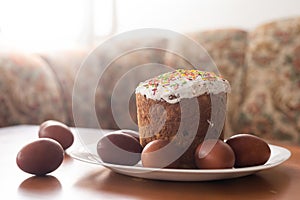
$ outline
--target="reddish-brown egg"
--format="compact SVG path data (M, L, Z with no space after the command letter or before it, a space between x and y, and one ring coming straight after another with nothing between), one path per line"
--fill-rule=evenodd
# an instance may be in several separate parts
M97 148L97 152L102 161L108 163L123 165L133 165L137 164L141 157L142 148L139 142L133 137L127 134L118 133L114 132L115 133L110 133L104 136L98 141Z
M231 168L234 166L235 158L233 150L231 149L229 145L224 142L220 140L210 139L208 139L201 143L197 148L195 152L195 160L196 166L200 169L220 169Z
M74 137L69 127L66 125L60 122L53 120L49 120L44 122L40 125L39 133L38 134L40 138L50 138L55 140L60 143L64 150L65 150L70 147L73 143L74 141Z
M144 167L163 168L178 168L178 159L182 153L181 153L179 148L175 145L169 142L168 140L158 139L159 140L154 140L148 143L144 148L142 152L141 158L142 164Z
M60 144L53 139L43 138L30 143L25 146L19 151L17 155L16 162L19 168L25 172L36 175L40 176L45 175L54 171L60 166L63 161L64 155L64 151Z
M126 129L122 129L114 132L118 133L127 134L133 137L139 142L139 133L133 130Z
M233 150L235 154L236 159L235 162L235 167L247 167L252 166L261 165L267 162L271 154L271 151L269 146L265 141L258 137L253 135L247 134L238 134L229 138L226 142Z

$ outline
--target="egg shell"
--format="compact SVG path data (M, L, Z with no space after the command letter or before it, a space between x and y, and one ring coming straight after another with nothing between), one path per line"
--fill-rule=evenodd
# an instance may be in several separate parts
M200 169L220 169L231 168L234 166L235 160L235 156L233 151L228 144L220 140L213 139L209 139L199 144L195 152L195 160L196 166Z
M137 131L126 129L122 129L114 132L118 133L127 134L133 137L139 142L139 133Z
M48 121L44 121L44 122L40 124L40 129L48 125L48 124L59 123L64 125L66 125L61 122L54 120L46 120Z
M171 141L161 139L155 140L154 140L148 143L144 148L142 152L141 159L143 167L162 168L178 168L179 164L179 163L178 159L182 153L178 147L170 142Z
M268 160L271 154L271 151L269 146L265 141L258 137L250 134L238 134L233 136L226 140L226 142L233 150L235 154L236 159L235 163L235 167L247 167L261 165L265 164Z
M50 138L55 140L60 143L64 150L65 150L70 147L73 143L74 141L74 137L72 132L68 126L60 122L53 120L49 120L44 122L40 125L40 127L38 135L41 138Z
M60 166L63 161L64 155L64 151L60 144L56 141L52 139L45 138L39 139L28 144L23 147L18 153L16 158L16 162L19 168L25 172L36 175L40 176L45 175L54 171Z
M123 165L133 165L137 164L140 160L141 157L142 147L138 141L133 137L127 134L118 133L114 132L115 133L111 133L107 134L100 139L97 144L97 152L102 161L107 163Z

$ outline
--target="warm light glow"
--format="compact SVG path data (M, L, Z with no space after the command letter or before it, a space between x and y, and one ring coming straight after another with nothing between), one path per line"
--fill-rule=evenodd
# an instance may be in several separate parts
M250 30L263 23L274 19L286 17L299 16L300 12L299 8L300 4L300 0L276 0L276 4L271 0L228 0L224 1L214 0L174 0L170 1L152 0L39 0L9 0L0 2L0 46L8 45L23 50L40 52L46 50L71 48L92 45L102 40L109 34L122 32L140 28L159 28L168 29L183 33L220 28L238 28Z
M97 34L103 34L108 33L110 28L111 16L107 13L111 12L111 6L107 5L107 1L100 1L96 3L92 0L28 0L24 1L20 0L9 0L11 1L0 2L0 41L1 45L8 45L18 49L30 51L43 51L57 49L71 48L82 44L86 45L92 39L94 32L90 32L95 30ZM97 15L93 16L91 14L92 6L98 6L98 12L93 12ZM94 28L92 28L93 24L89 23L93 21L96 23ZM93 20L93 17L98 17L102 19L98 19ZM105 21L102 17L105 16Z
M280 18L298 16L300 15L300 0L213 0L160 0L117 0L118 28L121 32L138 28L162 28L177 31L182 33L212 29L227 28L240 28L250 30L263 23Z

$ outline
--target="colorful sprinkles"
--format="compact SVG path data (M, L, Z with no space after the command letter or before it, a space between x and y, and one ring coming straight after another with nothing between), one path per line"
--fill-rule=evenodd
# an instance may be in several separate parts
M155 95L159 85L160 86L164 88L165 88L165 92L169 92L167 91L171 90L173 91L178 89L179 87L184 85L188 83L188 81L192 81L197 79L201 79L204 81L212 81L220 79L222 79L213 72L195 70L177 69L177 70L163 74L141 83L138 87L144 87L148 89L151 89L153 93L151 94Z

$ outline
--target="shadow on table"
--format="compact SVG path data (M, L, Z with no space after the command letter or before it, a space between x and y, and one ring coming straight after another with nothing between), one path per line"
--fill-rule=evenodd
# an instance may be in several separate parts
M45 176L33 176L28 178L22 182L19 186L18 191L21 192L26 193L43 194L56 193L60 191L62 187L60 182L56 177L49 175Z
M181 182L159 181L136 178L118 174L106 169L101 170L89 175L76 184L76 186L94 190L101 192L119 194L130 197L148 197L152 199L168 199L168 197L175 197L178 199L183 199L202 198L212 196L216 197L220 196L231 199L236 196L239 199L245 199L270 198L279 195L289 186L290 179L283 169L275 168L276 169L268 170L252 175L240 178L216 181L196 182Z

